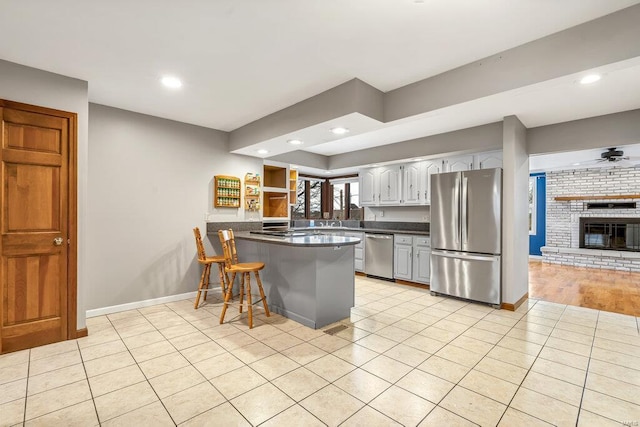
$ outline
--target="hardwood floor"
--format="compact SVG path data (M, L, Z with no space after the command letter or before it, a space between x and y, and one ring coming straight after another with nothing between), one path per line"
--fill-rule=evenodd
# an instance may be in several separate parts
M640 273L633 273L575 267L544 263L540 261L529 261L529 297L548 301L637 316L640 316Z

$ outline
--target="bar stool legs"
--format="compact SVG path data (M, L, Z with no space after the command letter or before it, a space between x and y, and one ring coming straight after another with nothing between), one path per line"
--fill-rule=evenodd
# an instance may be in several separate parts
M250 272L242 272L241 276L239 298L239 313L242 313L244 304L244 295L246 292L246 299L248 315L248 322L250 330L253 326L253 304L251 290L251 285ZM220 317L220 324L223 324L227 308L232 298L233 289L232 289L236 274L237 273L232 273L231 279L227 284L227 289L223 306ZM254 270L254 273L265 312L266 316L269 317L270 313L267 303L261 280L258 272Z
M208 259L204 265L194 305L194 309L198 308L201 295L202 293L203 301L206 301L208 292L209 291L211 266L214 262L217 264L219 276L220 284L223 297L226 293L226 285L224 267L224 260L210 262Z
M267 303L265 294L263 288L259 273L256 270L255 275L259 290L262 301L265 311L267 317L271 316L270 315L270 312Z

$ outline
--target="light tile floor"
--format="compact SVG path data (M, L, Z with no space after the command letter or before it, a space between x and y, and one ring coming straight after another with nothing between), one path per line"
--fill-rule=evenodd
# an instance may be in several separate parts
M333 336L311 329L277 315L267 318L259 310L252 330L248 329L244 315L219 326L220 302L209 303L194 311L191 301L182 301L88 319L89 337L0 356L0 425L161 426L165 425L364 426L465 426L469 425L532 426L601 426L638 425L640 421L640 339L638 318L530 299L514 313L481 305L430 295L427 291L358 276L356 280L356 305L350 318L340 322L349 327Z

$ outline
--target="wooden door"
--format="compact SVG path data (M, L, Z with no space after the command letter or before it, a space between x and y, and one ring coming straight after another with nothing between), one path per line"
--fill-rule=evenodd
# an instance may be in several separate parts
M75 237L75 167L71 149L75 150L75 114L67 113L0 100L2 143L0 155L1 165L1 206L0 273L1 281L0 334L0 352L7 352L74 338L76 326L75 273L69 267L75 268L75 244L71 248L70 239Z

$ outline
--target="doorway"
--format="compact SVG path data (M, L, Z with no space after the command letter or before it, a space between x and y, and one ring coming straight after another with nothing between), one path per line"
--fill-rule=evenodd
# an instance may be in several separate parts
M545 246L546 242L546 177L545 173L531 173L529 179L529 255L542 256L541 247Z
M1 138L0 159L1 165L0 270L2 297L0 308L0 354L69 339L76 338L77 298L76 272L77 268L77 233L76 114L9 101L0 100Z

